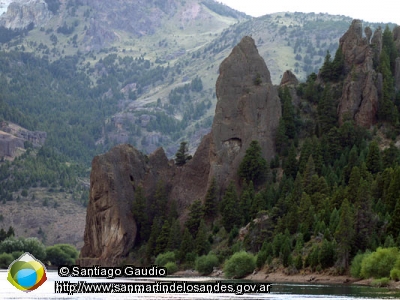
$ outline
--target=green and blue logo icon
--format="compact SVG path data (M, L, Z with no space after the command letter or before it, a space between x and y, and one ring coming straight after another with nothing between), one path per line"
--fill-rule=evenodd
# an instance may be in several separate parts
M46 270L44 266L41 261L37 260L34 256L27 252L19 258L12 263L9 267L7 280L15 287L20 290L25 292L29 292L34 290L41 286L47 279L46 274Z

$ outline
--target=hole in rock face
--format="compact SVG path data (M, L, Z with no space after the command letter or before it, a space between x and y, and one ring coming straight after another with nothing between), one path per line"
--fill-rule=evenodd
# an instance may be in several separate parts
M242 146L242 140L239 138L232 138L223 142L223 147L227 149L228 153L228 156L232 158L234 156L239 152Z
M130 175L130 181L133 182L134 180L132 175Z

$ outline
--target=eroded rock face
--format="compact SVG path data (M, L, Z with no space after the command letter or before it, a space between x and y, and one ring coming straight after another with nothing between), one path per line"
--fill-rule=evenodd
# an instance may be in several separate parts
M32 22L35 26L39 26L44 24L52 18L52 13L48 10L46 2L43 0L20 0L12 2L9 6L6 13L0 16L0 25L10 29L22 29L28 27Z
M380 88L382 85L382 78L374 69L374 58L379 57L382 47L382 33L380 29L376 30L372 38L370 46L366 38L362 38L362 25L360 20L354 20L349 29L340 40L340 45L345 59L345 63L344 67L346 76L343 85L342 95L340 99L338 108L339 122L341 125L348 118L355 120L358 125L368 128L376 122L376 114L378 107Z
M252 140L258 140L262 148L264 157L269 161L274 154L274 137L281 114L281 106L276 87L272 85L269 71L264 61L258 52L253 39L245 36L240 43L235 47L230 55L221 64L219 77L216 84L217 103L214 120L212 127L211 156L211 175L216 177L217 181L224 187L235 177L238 167L244 156L245 152Z
M193 158L180 168L167 158L161 147L147 158L130 145L122 145L115 147L105 154L95 157L92 163L91 185L84 240L85 244L82 249L78 263L82 266L98 264L106 266L115 266L125 257L134 244L136 233L136 226L131 210L132 205L135 200L135 186L142 184L147 197L154 195L157 183L161 180L165 184L169 199L176 201L181 220L185 218L188 206L196 199L203 200L211 180L215 176L218 186L224 187L232 180L237 181L238 167L251 141L258 140L262 147L264 157L269 160L274 154L274 137L281 113L281 106L276 87L272 85L269 71L258 52L253 39L245 37L233 50L229 57L221 65L219 78L216 85L218 101L211 132L204 136Z

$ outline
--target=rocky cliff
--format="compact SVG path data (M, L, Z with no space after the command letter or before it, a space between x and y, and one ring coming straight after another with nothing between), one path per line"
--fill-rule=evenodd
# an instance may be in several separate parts
M237 169L251 140L258 140L262 146L264 158L269 159L274 155L274 136L281 114L281 106L276 87L272 85L270 75L264 61L259 54L252 38L246 36L233 50L220 66L220 74L216 86L218 102L211 132L203 138L192 160L180 167L169 161L161 147L147 158L131 146L121 145L111 149L108 153L95 157L92 163L90 197L87 214L84 243L78 263L82 265L100 264L105 265L116 265L125 257L134 244L136 233L136 224L131 211L132 204L135 200L135 190L138 184L142 184L147 197L153 197L157 182L163 181L167 188L169 198L177 201L178 211L183 212L195 199L204 199L210 180L215 177L219 186L225 186L231 180L237 180Z
M45 142L47 136L46 132L36 131L30 131L23 128L15 124L10 123L6 122L0 122L0 157L8 157L12 158L15 157L18 148L24 149L24 142L26 141L30 142L35 146L42 146Z
M40 26L44 24L52 18L53 14L48 10L47 3L43 0L19 0L11 2L9 5L6 13L0 16L0 25L10 29L23 29L27 27L31 24L35 26Z
M374 70L374 59L379 58L382 47L382 33L380 28L375 31L370 41L369 38L371 35L370 28L366 29L366 37L362 37L362 22L359 20L354 20L349 29L340 40L340 45L344 58L344 72L346 75L343 85L342 95L339 101L338 112L340 125L348 118L354 119L358 125L368 128L375 123L382 83L382 76Z

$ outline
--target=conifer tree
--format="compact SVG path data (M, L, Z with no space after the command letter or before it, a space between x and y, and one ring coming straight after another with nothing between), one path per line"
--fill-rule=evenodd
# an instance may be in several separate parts
M194 241L192 236L188 229L188 228L185 227L182 240L182 243L181 243L178 255L178 259L182 262L184 261L187 254L192 252L194 249Z
M279 121L279 123L275 139L275 146L277 153L281 154L279 155L284 155L287 153L288 143L288 138L286 135L286 127L285 122L283 118L282 117Z
M208 220L212 220L213 219L217 216L218 212L217 197L217 185L215 177L213 177L209 188L205 197L204 206L204 215Z
M327 84L324 89L322 96L319 101L318 106L318 115L319 127L321 131L320 135L327 132L332 128L336 126L337 122L337 117L335 101L333 98L332 91L330 84Z
M162 220L160 218L156 217L155 217L153 221L153 223L151 227L151 231L150 236L147 243L146 248L146 255L147 261L150 261L153 256L154 256L156 248L157 243L157 238L161 229L162 224Z
M244 225L248 223L250 221L251 217L251 212L252 212L251 208L254 198L252 198L252 194L248 186L245 181L244 187L242 193L240 197L240 210L242 213L243 222L242 225L244 224Z
M191 159L191 157L192 156L188 155L188 151L187 142L183 141L182 141L178 150L175 155L175 164L179 166L183 166L187 161Z
M353 245L354 233L354 228L353 215L351 207L348 200L345 198L340 209L340 216L339 223L336 229L335 238L338 244L338 253L340 265L345 269L347 269L349 265L350 256L350 252Z
M170 230L170 222L169 224L168 220L165 220L163 225L158 236L157 237L156 241L156 245L154 253L155 257L156 256L161 253L165 252L165 251L167 248L169 238Z
M200 200L195 200L191 205L189 209L189 215L187 220L185 224L185 226L189 231L191 233L192 237L195 237L204 214L203 206Z
M293 143L292 143L291 147L290 147L288 156L286 161L285 162L284 171L285 169L285 174L289 177L293 178L294 179L296 177L298 169L298 164L296 156L296 149Z
M292 102L292 98L290 94L289 88L286 85L284 88L280 90L280 96L282 104L282 119L284 120L285 124L285 135L290 139L296 138L295 137L296 133L295 118L294 108Z
M391 217L391 221L388 227L388 233L389 233L394 237L400 237L400 196L399 198L398 196L397 201L395 208Z
M180 224L178 219L177 219L172 222L172 224L169 234L167 246L167 250L170 251L178 250L180 247L182 239Z
M223 225L227 232L230 232L235 225L240 226L242 222L242 217L241 213L238 208L238 198L235 186L232 180L226 190L221 203L221 209L222 221Z
M373 174L375 174L381 171L382 167L382 163L380 151L378 143L376 141L372 141L369 145L367 158L366 159L366 165L368 170Z
M204 220L201 220L199 228L197 234L196 233L195 246L196 254L200 256L203 255L207 255L210 250L211 246L208 240L207 232L207 228L205 223Z
M266 160L262 157L262 150L260 145L258 141L252 141L249 146L241 163L239 166L239 176L244 179L248 182L253 181L254 184L262 183L265 179L267 174L267 164Z

